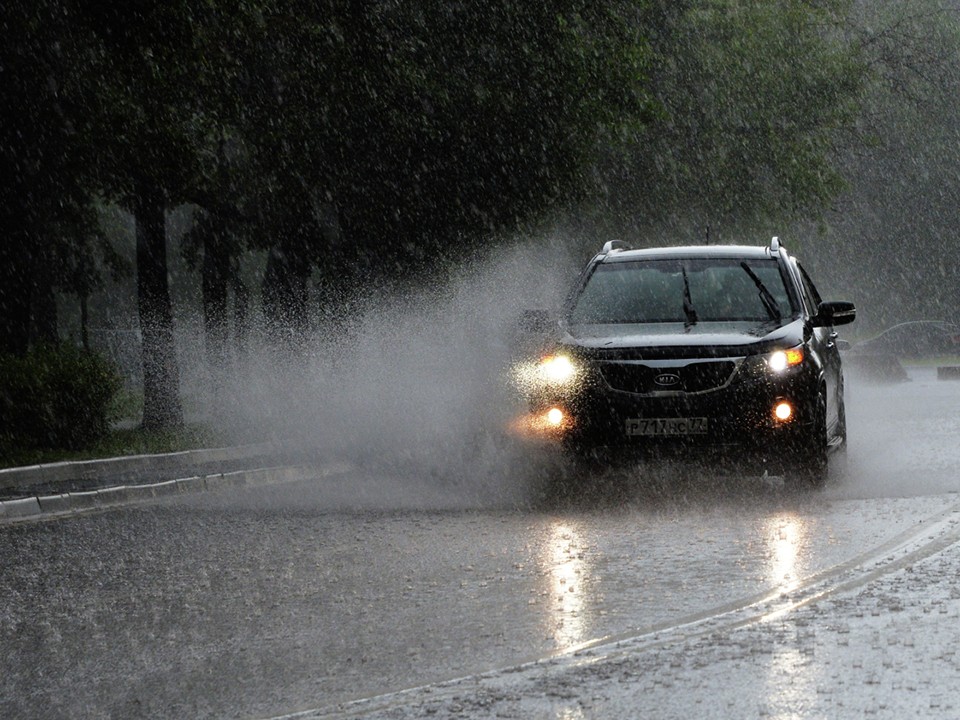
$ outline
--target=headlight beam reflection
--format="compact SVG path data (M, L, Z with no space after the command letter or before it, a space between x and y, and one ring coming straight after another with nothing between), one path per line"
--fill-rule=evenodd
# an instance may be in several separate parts
M589 574L589 566L581 550L583 538L574 526L559 521L551 523L541 556L541 563L546 572L544 577L547 584L544 589L547 600L545 623L556 644L556 649L563 652L571 650L584 642L587 630L584 615L586 607L584 586Z

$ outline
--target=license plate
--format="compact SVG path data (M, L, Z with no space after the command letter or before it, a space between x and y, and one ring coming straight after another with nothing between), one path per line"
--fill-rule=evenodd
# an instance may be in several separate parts
M708 418L702 417L694 418L632 418L626 420L626 436L659 436L692 435L707 434Z

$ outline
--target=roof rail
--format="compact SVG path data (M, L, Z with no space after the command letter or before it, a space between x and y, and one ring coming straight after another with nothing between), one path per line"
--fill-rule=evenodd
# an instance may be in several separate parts
M605 243L601 251L601 254L608 254L614 251L630 250L633 247L624 241L620 240L611 240Z
M771 240L769 248L771 255L775 255L779 253L780 247L780 242L778 236L773 236Z

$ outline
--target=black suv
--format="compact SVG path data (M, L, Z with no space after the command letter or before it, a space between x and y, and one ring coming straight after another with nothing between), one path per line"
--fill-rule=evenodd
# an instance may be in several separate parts
M843 377L835 327L854 321L857 312L850 302L824 302L803 268L774 237L768 247L702 246L633 250L611 241L588 263L558 318L544 324L542 315L527 313L526 322L549 332L537 359L517 364L514 375L530 411L514 425L526 434L558 441L567 452L583 459L622 453L656 456L663 453L720 450L719 455L756 458L762 471L818 485L826 479L828 454L846 441Z

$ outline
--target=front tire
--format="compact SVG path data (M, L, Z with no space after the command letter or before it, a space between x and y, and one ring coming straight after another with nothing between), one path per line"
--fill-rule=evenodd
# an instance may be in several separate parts
M842 375L840 381L840 388L838 394L838 413L837 436L845 450L848 440L847 425L845 407L845 385Z
M821 391L814 406L812 423L803 435L795 450L796 455L793 461L788 477L799 488L822 488L826 483L828 475L828 445L825 394Z

